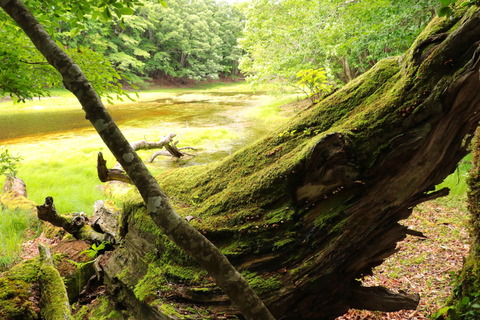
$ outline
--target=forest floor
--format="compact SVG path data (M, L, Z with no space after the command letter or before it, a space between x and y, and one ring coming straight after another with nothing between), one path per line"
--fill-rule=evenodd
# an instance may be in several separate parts
M461 197L456 196L440 199L419 205L408 219L404 220L403 224L414 230L422 232L427 238L409 236L397 245L398 252L392 256L374 270L374 275L364 279L365 286L372 286L381 285L393 290L419 294L421 299L417 310L404 310L397 312L376 312L356 310L351 310L336 320L413 320L430 319L432 314L442 307L449 296L454 283L455 275L461 268L469 249L469 237L467 228L468 214L465 196Z

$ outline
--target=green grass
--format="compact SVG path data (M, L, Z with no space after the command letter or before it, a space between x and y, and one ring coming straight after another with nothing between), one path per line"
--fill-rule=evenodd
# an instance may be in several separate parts
M20 210L12 210L1 208L0 211L0 270L4 269L18 260L20 256L22 241L25 239L27 230L33 230L32 235L38 234L39 228L39 223L37 219L32 219L31 213Z
M107 166L112 167L116 162L93 128L89 127L66 132L50 133L46 136L34 135L5 141L6 145L11 154L22 156L22 160L18 169L18 176L26 182L28 197L37 204L42 204L48 195L54 198L57 210L61 213L78 212L92 213L94 201L105 197L101 190L102 184L98 179L96 171L97 152L102 151L108 162ZM182 127L176 127L175 120L164 119L162 123L155 122L149 123L147 118L123 123L119 126L130 141L146 139L152 141L170 132L176 132L180 141L179 146L189 146L200 148L203 154L221 150L225 145L242 137L242 129L232 129L225 125L212 126L203 123L193 124L200 110L183 111L192 113L192 120ZM52 113L70 109L80 109L80 105L74 96L66 90L57 89L51 91L51 98L36 99L23 103L15 104L10 101L0 102L0 112L17 113ZM233 93L252 93L250 87L244 83L229 83L227 84L205 84L190 88L173 88L146 90L138 93L137 102L147 102L186 94L185 99L195 99L195 95L213 92ZM271 103L273 98L266 95L255 96L247 109L234 108L227 112L237 112L237 116L250 121L257 121L275 117L275 125L289 117L277 115L283 101ZM146 164L155 174L169 166L173 166L169 158L164 157L152 164ZM147 159L152 151L139 151L141 159ZM207 160L213 159L214 155L208 155ZM263 129L268 126L264 124L258 124ZM131 103L128 99L125 103ZM231 151L225 150L225 154Z

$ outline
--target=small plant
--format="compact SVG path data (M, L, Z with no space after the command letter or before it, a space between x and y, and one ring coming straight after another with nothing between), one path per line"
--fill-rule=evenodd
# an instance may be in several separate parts
M17 166L19 163L21 159L21 157L12 155L8 152L10 151L4 147L0 147L0 175L5 175L8 177L15 177L17 172Z
M110 246L110 242L106 241L104 241L98 245L94 243L89 249L82 251L82 253L86 254L88 257L93 258L97 257L100 254L104 251L107 250L108 246Z
M317 102L323 95L331 91L332 86L328 84L326 72L322 67L317 69L304 69L299 71L296 75L297 79L299 79L295 85L296 87L300 88L313 103Z

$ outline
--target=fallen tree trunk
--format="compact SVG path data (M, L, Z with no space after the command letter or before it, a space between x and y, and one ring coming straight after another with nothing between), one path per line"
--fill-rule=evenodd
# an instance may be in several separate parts
M168 171L157 178L171 198L177 211L212 241L246 277L278 319L331 319L345 312L351 307L390 311L415 307L418 297L414 294L393 293L383 288L365 288L357 281L395 252L397 242L416 231L409 230L398 222L408 217L416 204L445 195L447 190L434 191L437 184L454 171L456 165L467 153L470 140L480 118L480 92L479 67L480 11L472 8L463 15L450 19L435 19L403 56L382 61L365 74L304 112L286 126L219 163ZM131 205L125 212L126 229L125 246L116 250L104 266L109 286L123 292L125 304L134 306L138 300L150 306L149 313L142 308L145 319L168 306L176 311L173 318L186 314L196 318L187 308L192 304L210 316L235 313L224 296L190 259L185 256L156 229L141 206ZM138 254L140 243L143 251L152 252L152 259L146 262Z
M63 281L59 273L55 268L53 263L53 259L49 248L43 244L39 244L40 262L39 276L40 290L40 302L42 318L46 320L71 320L73 319L66 289Z

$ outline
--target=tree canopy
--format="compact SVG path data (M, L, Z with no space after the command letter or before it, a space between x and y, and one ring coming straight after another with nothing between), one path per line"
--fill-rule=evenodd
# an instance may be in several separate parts
M149 0L64 2L60 1L31 1L25 2L34 11L40 22L47 26L47 30L75 60L101 95L109 93L122 93L122 84L126 82L139 84L147 77L158 77L165 76L198 80L211 79L238 73L237 64L241 52L236 43L243 25L241 14L228 3L214 0L168 1L168 7L165 1ZM61 85L61 80L52 68L21 33L17 26L1 11L0 16L0 58L2 62L0 73L0 96L8 94L21 100L48 94L45 89Z
M432 16L434 12L435 0L423 0L419 1L409 0L402 1L384 0L362 1L329 0L321 1L298 0L252 0L242 6L242 11L245 15L246 24L240 44L247 54L242 57L240 67L251 83L262 83L274 81L281 83L292 82L297 72L303 69L324 67L328 72L333 83L345 83L367 70L382 58L398 55L407 49Z

